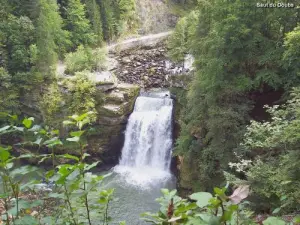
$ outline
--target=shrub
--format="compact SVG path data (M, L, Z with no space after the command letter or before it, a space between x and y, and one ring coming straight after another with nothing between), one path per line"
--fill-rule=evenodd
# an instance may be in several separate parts
M86 70L100 70L105 68L106 57L106 53L104 49L98 48L96 50L92 50L92 49L88 47L83 47L83 45L79 46L75 52L68 53L65 58L66 68L66 73L74 74L76 72Z
M264 203L268 210L274 210L277 205L281 204L280 209L284 212L292 212L300 209L299 205L300 193L299 189L300 181L300 167L299 169L300 153L299 151L300 147L300 114L299 110L300 106L300 88L295 88L292 92L291 99L281 106L276 105L271 107L266 107L271 117L271 121L262 122L252 121L247 130L242 146L253 155L256 155L251 165L245 169L239 169L238 174L245 178L252 188L254 195L258 201L254 201L256 209ZM239 163L229 164L232 165L238 165Z

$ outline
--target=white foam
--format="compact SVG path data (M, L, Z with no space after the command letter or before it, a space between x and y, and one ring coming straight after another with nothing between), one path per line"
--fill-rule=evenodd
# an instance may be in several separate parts
M120 160L119 165L114 168L114 171L121 175L124 180L129 184L139 186L143 188L155 183L169 179L171 175L169 168L170 167L172 143L172 120L173 100L171 99L163 93L156 93L150 97L145 95L137 98L133 112L129 118L125 134L125 142L122 151L122 156Z

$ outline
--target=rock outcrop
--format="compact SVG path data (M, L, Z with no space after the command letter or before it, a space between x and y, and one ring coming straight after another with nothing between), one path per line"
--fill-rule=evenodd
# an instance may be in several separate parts
M153 33L157 33L174 28L178 19L178 15L174 14L172 8L171 1L161 0L140 0L135 2L137 2L137 15L139 19L139 34L146 35L144 34Z
M106 168L116 165L120 156L124 140L124 131L126 127L127 120L133 109L135 100L139 94L140 87L138 85L121 83L114 74L108 71L104 72L93 72L87 73L88 79L95 84L96 90L95 96L100 96L95 98L96 104L97 117L96 121L88 132L88 142L87 149L93 160L99 160L102 162L99 166ZM54 119L60 123L69 116L68 109L72 100L72 92L70 92L70 85L72 85L72 80L76 77L65 75L58 83L59 89L63 96L63 100L60 104L62 105L61 110ZM22 102L23 106L22 107L23 113L34 117L41 122L44 120L42 110L39 101L41 100L39 94L28 93L23 96ZM73 146L66 145L57 149L57 154L63 154L67 153L74 154ZM63 129L60 134L63 136L67 135L67 132ZM32 160L28 163L37 163L37 160ZM44 150L45 154L47 151L45 148Z
M95 157L100 158L103 166L108 167L113 166L118 163L124 141L124 133L129 115L130 115L133 110L135 100L139 93L140 88L136 85L120 83L116 87L105 92L105 98L104 103L97 108L97 111L99 116L96 123L93 128L95 131L89 135L88 140L90 153Z
M187 54L185 62L181 63L174 63L168 58L165 40L161 40L154 45L152 40L149 44L137 42L137 46L128 49L127 46L123 48L124 50L117 52L112 51L109 56L110 58L109 62L113 62L113 66L110 65L110 71L115 74L120 81L132 84L136 84L143 88L154 88L162 87L166 88L171 87L178 87L185 88L191 79L193 58Z

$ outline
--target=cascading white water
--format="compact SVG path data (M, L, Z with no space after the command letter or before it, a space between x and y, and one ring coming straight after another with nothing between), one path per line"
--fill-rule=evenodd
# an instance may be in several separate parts
M129 118L125 134L125 142L122 151L122 155L118 166L114 167L117 173L123 174L127 182L133 184L141 186L146 186L158 180L166 179L171 176L169 168L170 167L172 143L172 119L173 101L170 97L170 92L161 92L157 93L142 94L137 98L133 112Z

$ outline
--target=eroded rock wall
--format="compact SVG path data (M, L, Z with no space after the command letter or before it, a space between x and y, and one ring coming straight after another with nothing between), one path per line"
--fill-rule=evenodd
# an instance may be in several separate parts
M137 7L137 12L139 20L139 33L142 34L156 33L163 32L167 30L174 28L178 19L178 16L173 13L172 14L171 6L168 0L138 0L136 1Z

